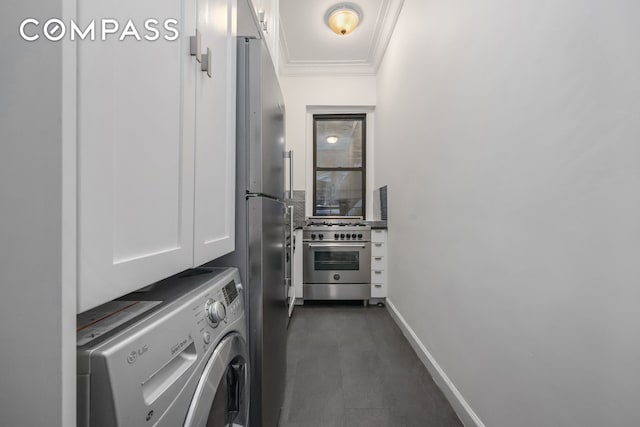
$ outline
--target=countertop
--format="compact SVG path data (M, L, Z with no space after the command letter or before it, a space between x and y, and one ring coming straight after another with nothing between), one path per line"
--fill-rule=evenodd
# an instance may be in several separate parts
M366 223L368 225L373 229L387 229L387 220L379 220L371 221L367 220Z

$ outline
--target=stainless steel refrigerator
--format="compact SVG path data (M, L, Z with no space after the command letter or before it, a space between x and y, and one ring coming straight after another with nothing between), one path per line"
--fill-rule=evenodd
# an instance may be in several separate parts
M277 427L284 394L286 359L286 332L288 317L287 297L288 285L284 277L288 261L286 252L288 233L284 187L284 102L271 59L262 40L240 37L238 41L237 88L237 151L236 252L215 261L215 265L235 266L239 268L245 291L249 339L251 382L250 427Z

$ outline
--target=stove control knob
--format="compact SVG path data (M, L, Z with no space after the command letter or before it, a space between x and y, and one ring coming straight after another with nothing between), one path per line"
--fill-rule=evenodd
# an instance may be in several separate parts
M350 236L355 239L356 238L356 234L355 233Z
M323 234L319 234L319 236L318 236L320 240L323 240L324 236Z
M363 238L363 236L360 232L360 234L358 234L358 238L361 239Z
M351 235L347 233L346 236L347 239L350 239L351 237Z
M345 234L340 234L340 238L345 238Z
M334 236L335 239L338 239L339 238L339 234L337 233L335 233Z
M311 239L314 240L315 240L316 236L316 235L312 233L311 235Z
M219 301L214 301L210 298L205 305L205 311L208 321L212 327L216 328L222 321L226 320L226 309L223 303Z

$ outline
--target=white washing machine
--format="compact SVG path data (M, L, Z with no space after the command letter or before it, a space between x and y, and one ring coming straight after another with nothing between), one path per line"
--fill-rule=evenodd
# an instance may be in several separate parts
M99 307L78 315L78 396L77 407L79 427L123 427L176 426L247 427L249 405L249 372L243 292L238 272L235 268L198 268L162 281Z

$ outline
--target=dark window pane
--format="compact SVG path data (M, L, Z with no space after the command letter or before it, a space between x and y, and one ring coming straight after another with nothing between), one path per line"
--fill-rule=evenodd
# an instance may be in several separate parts
M333 252L315 251L314 268L317 271L343 271L347 270L352 271L359 271L359 251L347 252Z
M316 167L323 168L358 168L363 166L363 143L362 138L363 132L362 128L363 124L362 120L318 120L316 123L316 141L317 147Z
M315 182L316 190L316 205L315 214L320 215L343 216L363 216L363 204L362 171L316 171L316 178Z

